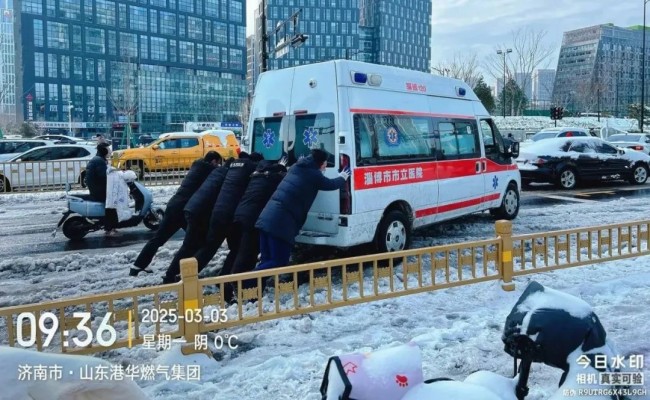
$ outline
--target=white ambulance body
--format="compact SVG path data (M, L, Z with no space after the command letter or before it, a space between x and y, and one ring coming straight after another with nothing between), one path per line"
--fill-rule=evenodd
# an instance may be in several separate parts
M350 167L352 175L344 191L319 192L297 242L301 243L344 247L373 242L379 251L395 251L408 247L412 229L488 209L499 218L515 219L519 209L520 174L512 159L518 154L518 143L507 147L488 113L471 89L463 81L398 68L352 61L337 60L267 72L260 75L252 104L249 125L243 141L245 149L262 153L266 159L279 159L286 153L292 163L313 148L321 148L332 154L325 175L334 179L342 168Z

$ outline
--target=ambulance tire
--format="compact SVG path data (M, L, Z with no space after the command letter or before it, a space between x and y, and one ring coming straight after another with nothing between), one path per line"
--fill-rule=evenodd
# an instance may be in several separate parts
M375 238L375 248L378 253L383 253L403 250L408 249L411 243L411 225L407 216L402 212L398 210L391 210L385 214L378 226Z
M520 196L516 184L510 183L507 188L504 195L501 205L499 208L490 209L490 214L494 217L498 219L502 219L511 220L515 219L518 214L520 206Z

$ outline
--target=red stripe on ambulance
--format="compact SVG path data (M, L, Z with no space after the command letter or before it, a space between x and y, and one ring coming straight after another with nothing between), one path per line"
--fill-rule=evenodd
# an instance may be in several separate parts
M483 197L466 200L464 201L437 206L419 210L416 210L415 214L416 218L419 218L437 214L456 210L477 205L486 202L497 200L501 197L499 193L494 193Z

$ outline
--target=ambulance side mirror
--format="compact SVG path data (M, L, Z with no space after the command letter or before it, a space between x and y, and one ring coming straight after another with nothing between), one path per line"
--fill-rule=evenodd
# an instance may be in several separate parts
M509 157L516 158L519 156L520 146L519 142L515 141L511 141L510 145L507 151L507 154Z

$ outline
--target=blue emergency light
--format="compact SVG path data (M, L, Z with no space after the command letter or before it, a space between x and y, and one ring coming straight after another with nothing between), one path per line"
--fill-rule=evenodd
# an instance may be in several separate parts
M456 89L458 97L464 97L466 94L466 89L461 87L457 87Z
M358 72L353 72L352 77L352 79L353 83L358 84L366 84L368 80L368 78L367 74Z

